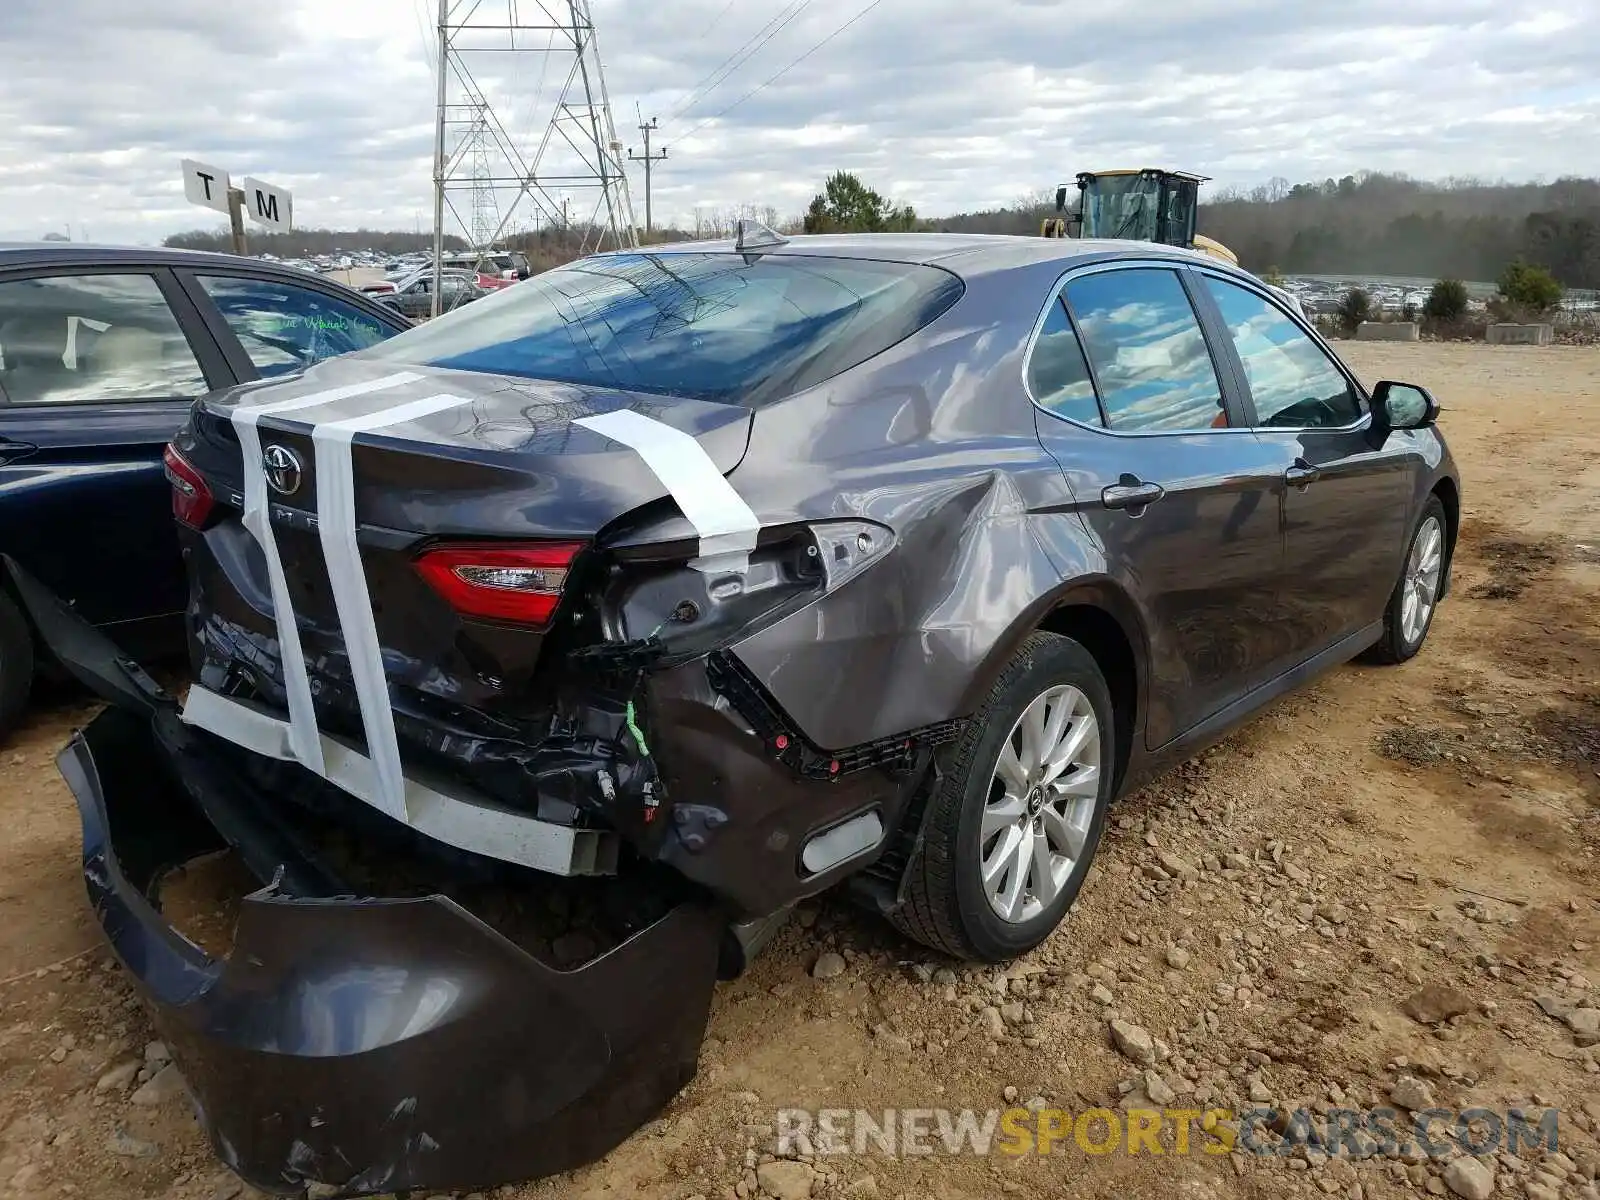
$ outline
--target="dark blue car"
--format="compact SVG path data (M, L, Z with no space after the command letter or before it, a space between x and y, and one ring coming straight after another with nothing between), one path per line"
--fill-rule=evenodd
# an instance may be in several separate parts
M172 487L164 476L162 452L197 396L235 383L296 372L324 358L367 347L409 327L404 318L347 287L299 270L247 258L156 248L123 248L44 243L0 245L0 551L15 558L137 658L181 647L185 583L172 517ZM13 596L0 589L0 734L10 727L26 704L35 668L34 640Z

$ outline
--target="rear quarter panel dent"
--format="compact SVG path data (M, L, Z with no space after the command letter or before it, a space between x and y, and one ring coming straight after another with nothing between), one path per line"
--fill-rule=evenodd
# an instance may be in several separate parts
M953 496L946 486L888 514L869 504L865 515L896 528L898 540L887 559L815 603L738 644L733 650L811 739L823 747L838 749L939 722L970 711L973 680L1026 611L1059 583L1058 567L1041 545L1011 478L999 471L964 480Z

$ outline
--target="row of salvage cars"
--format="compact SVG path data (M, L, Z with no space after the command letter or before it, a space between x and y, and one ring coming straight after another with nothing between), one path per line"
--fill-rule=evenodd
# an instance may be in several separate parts
M1112 797L1220 736L1272 697L1357 654L1395 663L1417 653L1448 584L1460 485L1425 389L1389 382L1365 389L1305 322L1249 274L1154 244L923 234L780 238L758 228L739 239L597 255L284 378L241 383L198 399L165 456L188 579L186 695L173 697L15 561L8 585L51 654L109 703L59 757L83 817L85 878L108 939L141 986L222 1160L260 1189L286 1193L316 1182L352 1194L492 1184L558 1172L598 1157L659 1110L693 1074L716 978L738 974L798 900L838 885L939 953L992 962L1028 952L1056 927L1084 880ZM240 902L230 953L207 953L167 925L158 904L170 868L226 847L260 885ZM593 957L555 964L542 889L566 887Z

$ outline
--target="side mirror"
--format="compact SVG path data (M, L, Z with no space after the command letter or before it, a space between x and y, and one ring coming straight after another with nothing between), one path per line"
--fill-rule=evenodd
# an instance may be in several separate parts
M1066 186L1061 186L1056 190L1055 199L1055 210L1058 212L1065 212L1068 190Z
M1439 415L1440 407L1427 389L1417 385L1385 380L1375 385L1372 395L1373 430L1386 435L1390 430L1405 430L1421 428L1433 424Z

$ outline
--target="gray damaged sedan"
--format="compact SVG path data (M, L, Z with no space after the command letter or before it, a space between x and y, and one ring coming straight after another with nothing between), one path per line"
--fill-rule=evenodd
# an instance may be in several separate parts
M192 687L171 697L13 566L12 580L53 651L111 703L60 756L83 817L85 879L111 945L141 985L223 1161L269 1192L322 1183L347 1194L485 1185L562 1170L604 1154L692 1077L716 977L736 975L796 901L840 884L911 937L959 959L1001 961L1038 945L1081 889L1113 797L1216 739L1271 699L1355 655L1396 663L1418 653L1448 585L1461 488L1426 389L1389 380L1366 389L1304 320L1254 277L1193 253L1134 243L930 235L781 238L759 229L741 239L592 256L289 379L238 386L200 400L166 456L188 567ZM171 867L228 848L260 886L240 899L231 950L201 950L159 911ZM539 927L552 912L593 917L582 937ZM552 880L576 890L557 903L523 903Z

